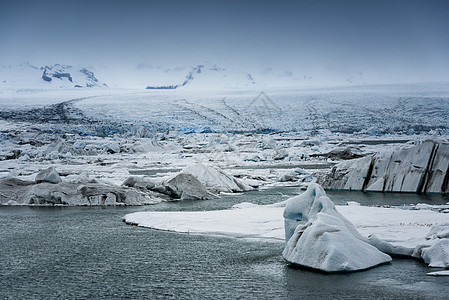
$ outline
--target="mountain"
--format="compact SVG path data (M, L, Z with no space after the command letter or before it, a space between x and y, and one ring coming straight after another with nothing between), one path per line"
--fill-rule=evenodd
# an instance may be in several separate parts
M26 63L14 66L0 66L0 88L76 88L99 87L107 87L107 85L96 78L93 71L85 67L78 67L67 65L56 64L54 65L37 67L29 63Z
M248 88L256 85L253 76L249 73L242 72L230 69L226 69L216 65L199 64L193 67L189 71L184 71L185 77L181 80L176 81L171 84L162 85L152 84L148 85L146 89L166 90L183 88L184 89L225 89Z
M30 63L25 63L20 65L0 66L0 90L35 89L84 88L98 87L129 88L155 90L228 90L249 89L319 87L345 85L359 85L367 82L363 73L353 71L342 72L334 70L322 70L316 67L312 70L294 71L278 66L261 69L256 68L249 70L241 66L225 67L210 63L206 63L189 66L170 66L151 65L142 63L136 66L103 66L89 67L58 64L41 66L36 66Z

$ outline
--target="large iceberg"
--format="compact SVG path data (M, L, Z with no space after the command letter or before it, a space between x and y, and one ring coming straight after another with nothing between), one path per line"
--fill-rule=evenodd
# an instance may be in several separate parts
M369 243L357 230L354 225L339 213L320 185L311 182L306 192L289 200L284 211L284 218L286 246L283 252L283 256L288 262L302 266L326 272L347 272L367 269L391 261L391 257L383 253Z
M353 160L342 162L333 167L330 173L319 180L324 188L349 190L403 192L432 193L446 193L449 189L449 144L432 141L428 141L410 148L397 150L387 153L379 153L375 155Z

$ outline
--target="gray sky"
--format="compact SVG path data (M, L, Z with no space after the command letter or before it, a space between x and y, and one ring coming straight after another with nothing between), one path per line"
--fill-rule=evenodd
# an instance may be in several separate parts
M320 1L144 1L133 0L115 1L71 1L65 0L45 1L0 0L0 65L6 65L29 61L37 65L59 63L93 65L136 66L140 63L167 66L188 65L209 62L261 70L272 67L297 73L316 70L343 71L360 71L374 77L416 81L449 81L449 1L422 0Z

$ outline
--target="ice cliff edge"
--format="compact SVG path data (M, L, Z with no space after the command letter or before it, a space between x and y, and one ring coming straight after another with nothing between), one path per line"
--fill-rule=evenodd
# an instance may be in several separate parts
M330 173L319 179L324 188L344 190L354 190L388 192L442 193L447 193L449 190L449 144L435 141L426 141L418 145L404 149L398 149L391 152L384 153L380 153L358 159L342 162L333 167Z

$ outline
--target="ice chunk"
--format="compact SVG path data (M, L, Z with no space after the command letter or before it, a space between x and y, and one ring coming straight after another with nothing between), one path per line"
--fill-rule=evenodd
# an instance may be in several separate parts
M262 149L275 149L277 145L275 140L274 139L270 137L270 138L265 139L261 144L262 145L260 145Z
M369 243L375 247L379 250L383 252L391 255L404 256L410 257L413 256L414 248L411 248L399 245L393 245L390 243L380 239L376 237L376 235L372 234L368 236Z
M112 142L106 145L106 151L111 154L118 153L120 152L120 146L119 144L115 142Z
M423 248L421 255L425 263L429 264L430 267L438 267L449 268L449 239L439 239L436 243L429 247Z
M428 234L427 233L426 239L433 239L437 238L441 239L445 238L449 238L449 224L445 224L447 225L437 225L432 227Z
M41 171L37 174L37 175L35 179L37 183L47 182L48 183L56 184L62 182L62 181L57 171L52 167L49 168Z
M285 234L286 246L282 256L289 262L306 267L328 272L344 272L361 270L392 261L389 256L368 243L367 239L360 235L354 225L339 213L332 202L326 195L322 187L315 183L311 183L305 193L290 199L285 208L284 213Z
M73 147L78 150L82 150L86 148L86 143L82 141L78 141L74 143Z
M147 178L144 177L130 176L122 183L122 186L133 187L143 190L150 190L154 188L155 187L155 183L151 180Z
M10 200L8 201L2 205L9 206L16 206L20 204L16 201L14 200Z
M449 270L445 270L447 271L439 271L427 273L427 275L434 276L449 276Z
M166 189L170 192L170 196L174 197L176 199L180 199L184 200L188 199L190 200L201 199L199 200L208 199L214 199L219 197L207 191L206 186L202 184L199 180L194 177L193 175L185 173L180 173L166 182L165 185Z
M248 202L241 202L243 203L236 204L231 207L231 209L242 209L258 207L258 206L259 205Z
M281 175L278 180L280 182L286 182L291 181L293 182L298 181L299 178L296 172L289 172Z
M254 189L232 176L227 174L220 169L210 167L200 163L196 163L188 166L181 172L186 173L193 175L197 179L203 184L213 193L226 192L237 192L248 191Z
M440 225L433 226L425 238L427 239L426 243L416 246L414 252L414 256L421 256L425 263L429 264L430 267L440 267L449 268L449 224L444 224Z

